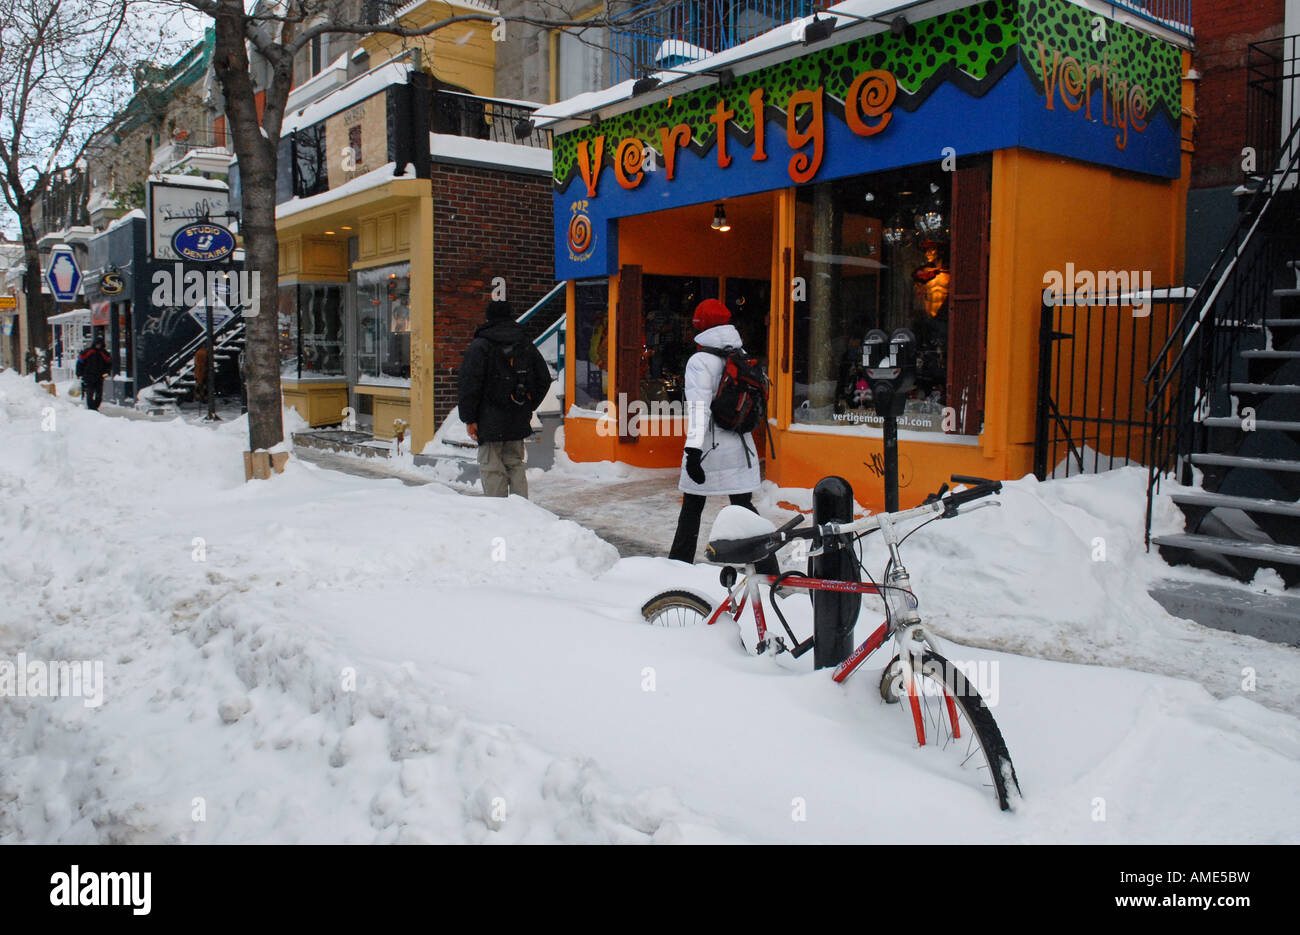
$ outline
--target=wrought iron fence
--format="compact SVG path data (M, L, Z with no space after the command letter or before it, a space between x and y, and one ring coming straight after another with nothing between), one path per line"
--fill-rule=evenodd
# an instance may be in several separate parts
M1041 479L1100 472L1132 464L1149 465L1155 443L1151 433L1147 410L1148 394L1143 378L1180 317L1187 298L1182 290L1158 289L1141 292L1109 289L1042 304L1039 341L1040 347L1034 473Z
M526 135L517 135L517 131L536 109L531 105L442 90L433 93L431 127L431 132L547 149L551 149L551 130L530 127Z
M1111 6L1125 9L1141 18L1158 24L1185 35L1192 35L1192 0L1108 0Z
M1294 35L1249 44L1247 54L1247 144L1255 153L1255 171L1243 164L1243 173L1249 179L1274 171L1282 158L1281 143L1284 136L1300 119L1300 102L1297 98L1297 76L1300 71L1300 36Z

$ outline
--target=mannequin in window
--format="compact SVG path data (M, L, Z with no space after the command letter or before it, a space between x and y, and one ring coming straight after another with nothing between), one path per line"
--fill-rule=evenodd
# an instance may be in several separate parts
M936 241L926 241L921 244L927 261L913 272L914 294L918 321L915 329L919 344L917 386L922 395L938 402L946 383L946 349L948 333L948 300L951 284L951 278L944 252L944 245Z

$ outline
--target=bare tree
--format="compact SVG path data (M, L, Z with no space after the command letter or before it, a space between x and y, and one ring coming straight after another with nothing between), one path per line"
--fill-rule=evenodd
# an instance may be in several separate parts
M48 344L48 308L42 299L40 260L34 210L58 175L77 167L96 131L112 115L124 84L129 87L130 73L121 50L127 27L128 0L0 0L0 195L19 220L26 265L26 331L31 348Z
M240 227L248 270L260 276L263 285L258 313L248 316L245 373L248 402L250 450L269 450L283 440L277 325L278 241L275 225L275 187L278 145L292 82L295 55L315 39L328 34L389 35L415 39L460 23L519 23L554 29L567 27L580 30L609 25L607 15L579 21L559 9L554 17L537 16L526 12L501 13L486 6L482 12L465 11L413 29L398 21L362 22L357 14L358 4L344 0L264 0L250 5L246 0L171 0L171 4L191 8L211 18L215 27L214 68L224 94L226 114L239 167L241 190ZM271 78L268 87L259 88L252 77L250 48L267 62ZM259 117L257 94L265 91Z

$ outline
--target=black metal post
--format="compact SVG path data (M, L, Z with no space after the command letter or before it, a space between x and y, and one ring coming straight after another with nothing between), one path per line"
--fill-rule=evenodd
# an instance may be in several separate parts
M852 636L861 603L860 595L815 591L811 595L814 611L814 665L817 669L836 666L850 655L853 649ZM837 476L830 476L819 481L814 490L813 521L819 525L829 522L850 522L853 517L853 495L849 481ZM821 554L810 559L809 572L812 577L859 582L859 567L853 550L828 543Z
M1045 303L1041 307L1039 346L1038 379L1033 472L1040 481L1047 480L1049 409L1048 401L1050 394L1051 382L1051 353L1053 332L1052 307Z
M885 512L890 513L899 511L898 443L897 418L892 411L884 417L883 434L884 478Z
M205 377L207 386L208 408L207 421L218 421L215 405L215 362L214 331L212 302L213 296L207 296L208 300L205 304L206 308L206 329L207 371Z

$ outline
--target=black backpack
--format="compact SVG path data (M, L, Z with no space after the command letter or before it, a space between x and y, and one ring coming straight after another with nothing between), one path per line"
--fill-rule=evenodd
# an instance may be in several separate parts
M501 407L513 407L533 411L541 404L550 386L549 370L536 347L526 337L511 345L492 344L492 371L489 376L487 397ZM547 374L547 380L542 381L542 373Z
M721 378L710 407L714 423L717 427L743 434L752 432L761 427L766 429L768 381L764 365L759 358L750 356L742 349L722 350L700 346L701 351L723 358L724 366Z

